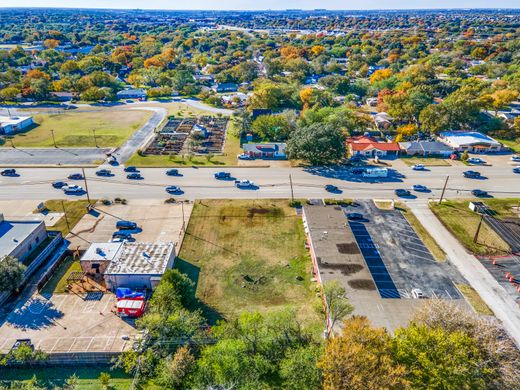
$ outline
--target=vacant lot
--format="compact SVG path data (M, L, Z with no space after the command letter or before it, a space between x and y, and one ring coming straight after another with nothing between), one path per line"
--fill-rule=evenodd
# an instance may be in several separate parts
M441 221L459 240L468 250L476 254L485 255L503 254L509 250L509 246L486 224L482 223L477 242L475 244L474 239L480 219L480 215L469 210L469 201L446 201L441 204L430 204L431 209ZM510 207L515 201L508 199L494 199L484 201L489 207L497 212L497 217L511 215Z
M295 308L302 319L317 326L322 323L315 309L318 300L315 296L310 280L311 264L309 253L304 247L305 239L302 221L293 208L289 208L287 200L268 200L256 201L252 200L230 201L221 200L209 201L204 200L195 204L181 251L176 264L180 270L189 274L197 283L197 295L211 322L221 317L232 318L244 310L266 310L289 306Z
M34 120L39 125L26 132L14 136L13 141L17 147L54 147L51 129L53 132L57 147L96 147L94 136L94 130L98 147L114 147L119 146L148 120L152 113L147 111L133 110L98 110L90 112L74 112L54 114L40 114L34 116ZM3 144L10 146L9 142Z
M442 158L429 157L425 158L419 157L402 157L402 161L409 166L411 166L417 164L421 164L427 166L450 166L450 160Z
M52 226L52 230L60 231L64 237L67 235L87 212L88 200L82 200L73 201L65 200L49 200L45 202L46 209L50 212L64 213L67 215L62 217Z

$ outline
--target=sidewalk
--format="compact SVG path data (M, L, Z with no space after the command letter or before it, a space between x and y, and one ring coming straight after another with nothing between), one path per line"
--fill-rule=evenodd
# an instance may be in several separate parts
M475 257L467 252L466 250L450 232L446 229L429 208L427 202L423 201L412 201L407 204L425 228L447 254L450 262L456 266L460 273L464 276L471 286L475 289L501 322L519 348L520 346L520 308L517 304L505 290Z

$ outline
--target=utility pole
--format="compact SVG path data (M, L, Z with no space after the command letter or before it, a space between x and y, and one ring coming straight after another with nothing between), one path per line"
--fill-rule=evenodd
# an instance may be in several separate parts
M89 194L87 181L84 168L82 168L82 172L84 181L85 187L87 198L87 199L89 206L89 208L91 203L90 199Z
M61 203L63 211L66 224L68 230L70 233L70 227L66 211L66 209L65 209L63 200L61 200Z
M444 184L444 185L441 195L439 202L439 204L441 204L444 196L448 181L449 177L448 175Z
M294 193L293 188L292 177L290 173L289 175L290 184L291 192L291 198L293 205L294 203Z
M9 138L9 140L11 143L12 148L17 148L15 146L12 138Z
M51 131L53 142L55 148L57 148L57 145L55 140L54 131L53 129L49 130Z
M97 141L97 140L95 132L96 130L94 129L92 130L95 143L95 147L98 148L99 148Z
M473 241L475 243L477 243L478 236L480 231L483 220L483 214L481 214L481 216L475 235Z

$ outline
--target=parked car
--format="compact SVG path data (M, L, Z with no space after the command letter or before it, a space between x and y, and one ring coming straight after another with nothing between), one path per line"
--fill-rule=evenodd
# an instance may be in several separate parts
M325 186L325 190L331 193L338 193L342 191L337 187L337 186L329 184L328 184L326 185Z
M133 172L135 173L131 173L126 176L128 180L129 179L134 180L139 180L144 179L142 175L141 177L141 174L137 172Z
M107 169L99 169L101 170L97 170L96 173L97 176L111 176L113 175L111 171Z
M116 223L116 228L120 230L133 230L137 229L137 223L136 223L132 221L125 220L121 220Z
M55 181L57 182L53 182L52 185L55 188L60 189L68 185L67 184L67 183L63 181Z
M214 174L215 179L222 180L230 179L231 178L231 174L228 172L218 172Z
M0 174L3 176L18 176L18 175L15 169L6 169L2 171L1 172Z
M511 155L511 160L514 162L520 162L520 156L514 155L512 157Z
M477 157L473 157L468 159L467 162L471 164L484 164L487 162L482 159Z
M68 179L73 180L80 180L84 179L84 176L80 173L73 173L68 176Z
M489 195L487 191L482 190L478 189L475 189L471 191L471 194L476 197L488 197Z
M417 288L411 290L412 297L415 299L422 299L426 298L426 295L423 293L421 289Z
M118 231L113 233L112 237L113 241L115 239L128 240L132 240L133 238L131 234L131 233L126 232L122 231Z
M255 183L249 180L235 180L235 186L238 188L250 188L255 187Z
M170 194L179 194L183 192L180 187L176 186L169 186L164 190Z
M347 214L347 218L350 220L360 220L364 219L364 218L363 214L354 212L353 213L349 213Z
M169 176L183 176L179 173L178 169L170 169L166 171L166 175Z
M516 173L520 173L520 167L515 167L514 169L513 167L513 172Z
M66 194L76 194L83 193L85 192L83 188L83 187L75 185L69 185L62 187L62 189Z
M470 170L468 171L464 171L463 173L464 177L469 178L480 178L481 176L480 172Z
M396 195L400 197L406 197L411 195L411 192L409 190L403 189L396 189L395 192Z
M415 185L413 185L412 188L414 191L421 192L428 192L428 188L426 186L417 184Z
M351 169L351 171L353 174L363 174L365 170L364 168L355 168Z
M250 160L254 159L248 154L244 153L237 155L237 158L240 160Z
M415 170L420 171L424 171L425 169L425 165L421 164L416 164L412 166L412 169Z
M126 172L139 172L139 170L134 166L127 166L129 167L125 167L124 170Z

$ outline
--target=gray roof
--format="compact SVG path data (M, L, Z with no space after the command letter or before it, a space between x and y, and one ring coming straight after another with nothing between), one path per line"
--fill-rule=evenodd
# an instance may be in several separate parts
M0 223L0 259L2 259L6 256L8 256L36 230L43 222L39 220L29 220L21 221L5 220Z
M172 256L174 256L174 250L175 246L173 242L165 243L137 243L125 242L119 249L107 268L104 274L135 274L160 275L164 273Z
M440 153L449 152L453 151L453 148L441 142L437 141L413 141L409 142L400 142L399 144L400 148L405 150L408 152L419 152L436 153Z

